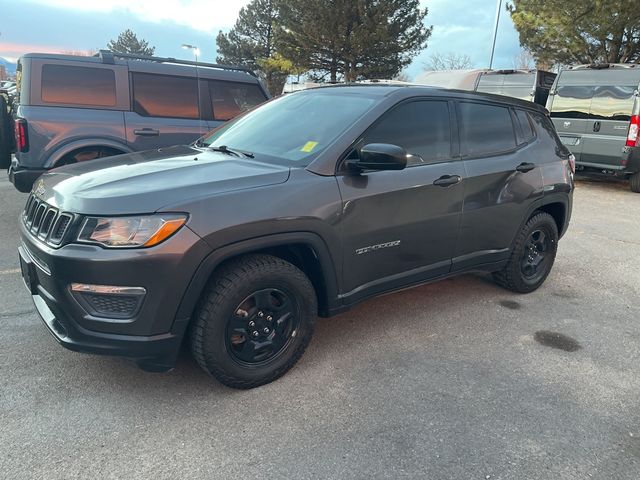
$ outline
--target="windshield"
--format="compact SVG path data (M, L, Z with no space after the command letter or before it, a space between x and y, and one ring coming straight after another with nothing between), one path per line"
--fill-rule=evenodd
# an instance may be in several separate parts
M354 122L373 106L376 101L374 98L344 93L310 91L283 96L258 108L251 112L213 131L200 142L201 146L216 147L224 146L230 149L260 155L275 157L274 161L280 163L284 162L289 165L306 166Z

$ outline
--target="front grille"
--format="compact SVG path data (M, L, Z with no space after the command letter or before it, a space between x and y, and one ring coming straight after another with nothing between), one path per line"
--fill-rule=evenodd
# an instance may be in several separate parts
M31 193L28 199L23 214L22 219L25 225L32 235L49 244L56 246L61 243L73 218L71 214L59 211Z

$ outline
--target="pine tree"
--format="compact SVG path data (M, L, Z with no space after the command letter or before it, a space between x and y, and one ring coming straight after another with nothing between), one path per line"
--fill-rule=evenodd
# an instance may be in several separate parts
M288 74L295 70L293 64L278 55L276 40L280 12L278 0L253 0L241 9L237 20L233 28L227 34L220 31L216 39L218 51L217 63L234 64L247 66L257 72L265 82L271 94L280 94Z
M108 49L114 52L128 54L151 56L155 53L155 47L151 47L145 39L139 40L134 32L128 29L118 35L116 40L110 40L107 45Z

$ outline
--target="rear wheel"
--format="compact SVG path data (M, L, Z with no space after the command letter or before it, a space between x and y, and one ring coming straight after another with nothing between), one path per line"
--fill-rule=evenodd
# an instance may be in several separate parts
M494 278L497 283L507 289L520 293L528 293L537 289L544 282L551 270L555 259L558 241L558 231L556 223L552 216L544 212L539 212L528 220L517 236L514 247L508 262L504 269L499 272L494 273Z
M636 193L640 193L640 172L637 172L631 176L629 180L630 182L630 187L631 191Z
M204 292L191 327L191 345L193 356L201 367L225 385L244 389L251 388L273 381L288 371L300 358L307 346L313 333L317 309L316 295L311 283L304 273L293 265L279 258L268 255L251 255L229 262L215 277Z

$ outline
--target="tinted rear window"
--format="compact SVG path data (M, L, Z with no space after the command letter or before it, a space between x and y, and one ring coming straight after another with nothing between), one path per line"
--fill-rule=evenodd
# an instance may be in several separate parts
M590 118L597 119L603 119L629 121L633 106L634 98L635 86L602 85L595 88L590 110Z
M591 101L595 91L595 86L580 85L576 86L572 85L565 85L557 88L551 108L551 117L574 118L588 118Z
M65 65L42 65L42 79L41 98L43 102L50 103L99 106L112 107L116 105L115 74L111 69L69 66Z
M133 105L134 111L143 116L166 117L195 119L199 118L197 82L195 78L139 73L134 73L132 77L133 93Z
M492 105L461 102L459 105L461 130L460 135L463 152L470 156L489 155L510 150L516 147L515 135L511 115L508 108Z

